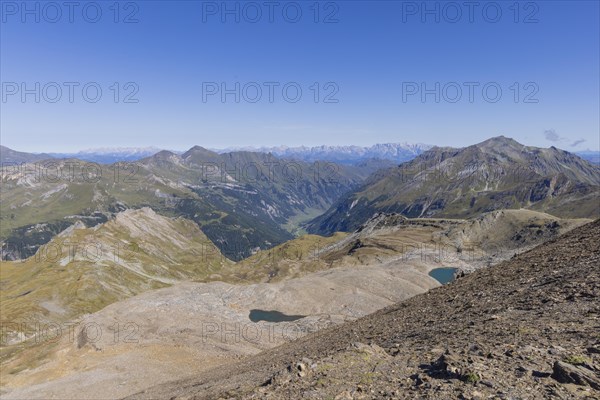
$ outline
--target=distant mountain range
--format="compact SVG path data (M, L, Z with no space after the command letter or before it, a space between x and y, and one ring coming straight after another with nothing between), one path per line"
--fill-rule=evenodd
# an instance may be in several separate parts
M592 163L596 164L600 164L600 151L595 151L588 150L584 151L574 153L576 154L580 157Z
M139 160L153 155L161 151L162 149L151 147L136 148L132 147L127 147L125 148L103 148L83 150L76 153L48 153L55 158L76 158L81 160L103 164L109 164L117 162L130 162Z
M404 162L410 160L434 146L424 144L394 143L387 143L385 144L377 144L368 147L364 147L352 145L344 146L329 146L325 145L310 147L305 146L295 147L280 146L276 147L263 147L257 148L251 147L231 148L220 150L214 150L220 153L232 151L244 151L270 153L282 158L295 159L309 162L322 160L335 162L343 164L354 164L369 159L375 159L388 160L398 163Z
M291 239L302 231L324 234L355 229L378 212L396 212L408 217L447 217L462 218L500 209L526 208L550 213L560 217L588 217L599 215L600 168L571 153L554 148L544 149L524 146L511 139L500 137L461 149L417 145L333 146L258 149L251 151L213 151L196 146L182 154L154 148L90 150L78 153L83 159L56 159L50 171L38 166L4 168L5 163L32 163L47 159L53 155L21 153L2 146L2 188L0 240L3 244L2 259L28 257L55 235L80 220L89 227L102 223L118 212L131 208L149 207L163 216L180 216L193 220L226 257L238 260ZM100 172L86 167L83 161L130 160L152 153L133 164L103 164ZM400 162L405 157L412 157L410 161Z
M232 147L224 149L209 149L214 152L221 154L241 151L259 153L270 153L280 158L300 160L308 162L321 161L329 161L344 164L356 164L372 159L386 160L398 163L410 160L433 146L422 144L396 143L388 143L364 147L351 145L345 146L339 146L289 147L285 146L267 147ZM19 160L23 162L37 161L49 158L75 158L81 160L103 164L109 164L121 161L136 161L153 155L163 150L155 147L131 148L103 148L83 150L75 153L61 153L33 154L23 153L18 157L13 150L3 147L2 158L6 156L8 161ZM167 150L180 155L184 153L179 151Z
M486 212L501 209L517 209L524 208L546 212L559 217L588 217L597 218L600 214L600 167L573 154L553 147L545 149L525 146L512 139L500 136L465 148L436 147L399 166L380 171L372 176L359 188L345 195L324 214L316 218L306 226L308 233L329 234L338 231L353 231L378 212L395 212L408 217L438 217L467 218Z
M308 162L325 161L354 165L370 160L384 160L398 164L412 159L433 147L427 144L393 143L387 143L368 146L349 145L345 146L331 146L325 145L308 147L308 146L291 147L285 146L263 147L231 147L223 149L209 149L214 152L221 154L240 151L264 153L270 153L280 158L300 160ZM33 162L51 158L75 158L81 160L103 164L111 164L117 162L133 162L153 155L163 150L155 147L100 148L83 150L75 153L51 153L41 154L18 152L0 145L0 157L3 162ZM600 151L587 150L573 153L586 160L596 164L600 164ZM181 155L184 151L168 150L173 153Z

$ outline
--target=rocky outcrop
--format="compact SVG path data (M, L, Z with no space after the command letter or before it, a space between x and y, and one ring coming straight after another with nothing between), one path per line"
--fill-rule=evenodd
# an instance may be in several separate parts
M559 382L564 383L571 383L583 386L589 386L597 390L600 390L600 371L595 371L590 368L585 366L575 365L560 361L556 361L553 366L553 373L551 376Z

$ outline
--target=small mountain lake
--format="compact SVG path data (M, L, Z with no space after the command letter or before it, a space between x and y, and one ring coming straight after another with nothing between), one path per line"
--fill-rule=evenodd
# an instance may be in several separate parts
M278 311L268 311L257 309L251 309L249 316L250 320L255 323L260 321L273 322L277 323L280 322L286 322L293 321L306 317L302 315L287 315Z
M457 269L455 268L437 268L430 271L429 275L435 279L443 285L452 282L454 279L454 274Z

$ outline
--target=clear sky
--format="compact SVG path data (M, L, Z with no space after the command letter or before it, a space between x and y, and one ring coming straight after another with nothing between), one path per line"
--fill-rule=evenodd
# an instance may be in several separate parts
M249 2L153 1L82 1L72 9L60 2L23 2L1 1L0 69L2 85L1 120L2 144L18 150L37 152L69 151L97 147L152 146L180 150L196 144L212 148L253 145L369 144L404 141L463 147L498 135L510 136L525 144L546 147L552 145L573 151L600 148L599 1L475 2L427 2L424 10L421 1Z

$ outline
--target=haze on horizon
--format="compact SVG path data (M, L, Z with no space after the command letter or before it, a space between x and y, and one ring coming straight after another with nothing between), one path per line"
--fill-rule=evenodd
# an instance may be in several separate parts
M125 153L129 152L146 153L155 153L162 150L171 151L180 154L185 152L196 146L202 147L208 150L217 152L242 151L260 151L278 149L310 149L323 147L340 148L368 148L380 145L388 145L415 146L419 148L454 146L450 145L414 142L398 141L399 142L375 143L362 145L349 143L327 144L289 146L284 144L274 145L246 145L240 146L234 145L219 147L211 147L205 146L200 143L191 144L174 147L162 147L151 145L145 145L141 142L139 146L107 146L84 148L77 148L69 146L65 146L52 151L42 150L29 151L17 148L10 148L13 150L27 152L34 154L39 154L48 153L54 155L72 155L90 153L95 153L99 154L106 153ZM595 148L591 147L595 144L591 143L591 146L579 150L575 150L570 146L562 146L559 144L552 144L541 147L543 148L555 147L563 150L578 153L600 153L600 145ZM467 147L481 142L496 136L490 136L479 142L455 147ZM525 146L538 147L533 145L525 143L520 143Z

